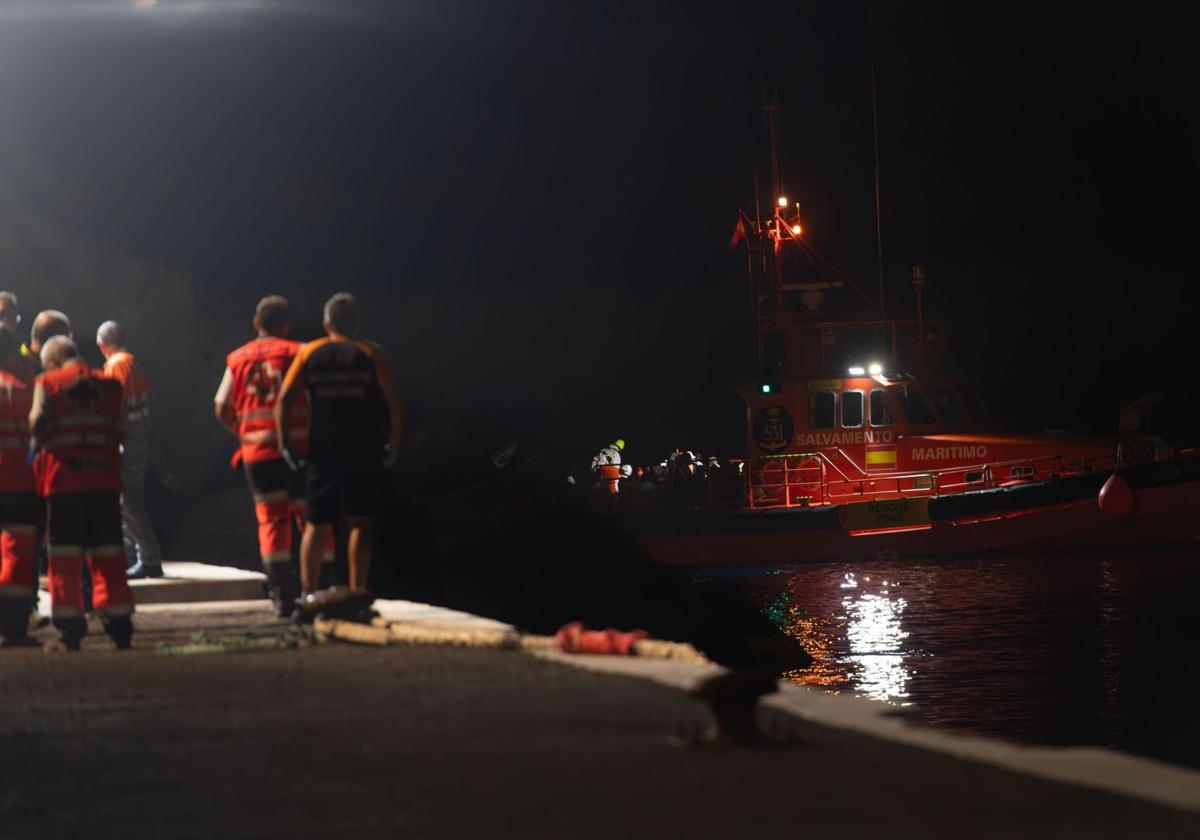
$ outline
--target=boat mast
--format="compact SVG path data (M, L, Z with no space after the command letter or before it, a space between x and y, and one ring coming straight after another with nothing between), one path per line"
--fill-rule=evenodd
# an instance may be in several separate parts
M783 281L780 249L782 238L779 226L781 222L780 215L785 200L781 180L777 144L779 109L777 85L771 85L769 96L764 89L764 111L768 129L771 157L772 201L775 230L776 235L772 237L773 245L772 276L773 283L772 294L772 314L777 322L782 310L782 295Z

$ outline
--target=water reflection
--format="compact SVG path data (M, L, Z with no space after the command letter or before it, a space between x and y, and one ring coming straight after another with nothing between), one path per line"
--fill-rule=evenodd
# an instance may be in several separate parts
M774 620L800 641L816 660L811 667L787 675L794 681L833 692L852 691L893 704L911 706L913 713L930 724L1033 743L1110 746L1200 767L1200 717L1193 714L1194 697L1200 696L1200 648L1195 643L1195 603L1200 591L1200 554L1139 552L1100 557L991 558L954 561L882 561L789 567L762 574L737 573Z
M904 649L904 641L909 635L902 626L902 618L908 602L892 590L898 585L887 579L873 586L869 576L859 579L854 571L845 571L836 585L843 593L836 611L828 615L810 615L793 601L791 611L777 601L772 611L773 617L786 616L781 623L790 634L800 639L817 661L812 667L788 675L796 682L837 690L851 688L872 698L905 705L909 675L907 660L912 654Z

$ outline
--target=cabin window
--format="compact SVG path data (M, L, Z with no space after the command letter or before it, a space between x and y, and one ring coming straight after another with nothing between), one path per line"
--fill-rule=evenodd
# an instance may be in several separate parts
M966 423L968 418L962 409L954 393L950 388L938 385L928 387L929 394L943 421L949 424L959 424Z
M883 389L873 389L870 394L870 422L872 426L891 426L894 421L889 400L886 393Z
M836 396L834 392L822 391L809 394L808 426L809 430L831 428L835 426L836 412Z
M935 416L931 407L922 393L917 389L904 385L891 388L898 399L899 405L902 414L910 424L917 426L931 425L935 423Z
M969 387L960 388L960 394L963 398L964 403L968 406L970 413L973 414L976 420L982 423L990 423L990 416L985 404L976 390Z
M842 393L841 410L841 424L843 428L858 428L862 426L864 421L864 396L862 391L847 391Z

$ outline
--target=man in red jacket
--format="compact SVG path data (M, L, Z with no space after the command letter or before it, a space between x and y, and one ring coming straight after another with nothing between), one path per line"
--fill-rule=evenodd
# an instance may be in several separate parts
M28 362L20 353L20 343L12 329L0 322L0 647L34 644L27 635L28 622L36 591L36 528L40 511L40 503L36 495L33 474L27 462L28 420L32 402L32 383L27 380Z
M260 552L271 598L282 618L290 615L300 592L295 563L292 559L292 524L294 518L303 529L305 520L303 480L284 461L275 436L274 409L285 375L299 349L300 342L289 340L290 312L288 300L275 294L259 301L252 323L257 337L228 355L225 373L214 400L217 419L239 439L240 447L233 460L244 464L248 484L254 500ZM293 413L288 435L290 448L302 455L307 452L309 421L306 400ZM332 574L333 553L331 540L324 551L325 577Z
M120 383L88 368L72 338L54 336L41 347L40 359L45 372L35 382L29 425L39 450L33 469L38 493L46 498L51 618L68 650L78 650L87 629L81 583L83 562L87 560L93 581L93 605L119 650L131 646L134 603L126 575L126 556L122 536L120 498L122 488L120 447L124 429L124 398Z

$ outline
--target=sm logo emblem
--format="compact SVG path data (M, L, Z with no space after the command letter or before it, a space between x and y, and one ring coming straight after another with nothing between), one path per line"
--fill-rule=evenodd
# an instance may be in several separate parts
M787 447L791 441L794 433L794 423L788 412L780 406L767 406L760 410L755 420L754 427L754 439L760 449L766 452L777 452Z

